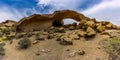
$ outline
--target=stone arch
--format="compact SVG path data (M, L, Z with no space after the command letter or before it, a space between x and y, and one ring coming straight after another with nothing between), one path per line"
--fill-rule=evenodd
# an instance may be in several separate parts
M42 29L46 29L51 26L52 26L52 25L57 27L58 26L62 26L63 24L63 19L64 19L68 18L73 19L77 21L86 20L84 19L89 19L89 18L84 16L83 14L70 10L62 10L60 11L56 11L52 14L45 14L41 15L39 14L35 14L29 17L25 18L24 18L18 22L17 27L19 29L23 31L29 31L33 29L39 30Z

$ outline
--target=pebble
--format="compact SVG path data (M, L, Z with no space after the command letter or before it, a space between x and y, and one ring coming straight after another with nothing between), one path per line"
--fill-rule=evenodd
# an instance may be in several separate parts
M69 52L69 57L75 57L77 51L75 51L70 53Z
M34 41L33 44L34 45L38 43L40 41Z

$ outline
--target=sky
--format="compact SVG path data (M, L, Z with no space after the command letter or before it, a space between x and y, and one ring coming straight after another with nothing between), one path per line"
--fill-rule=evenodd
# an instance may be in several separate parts
M22 17L27 17L33 14L43 14L52 13L57 10L61 10L68 9L76 11L81 13L88 17L92 18L96 18L99 21L109 21L117 25L120 25L120 0L0 0L0 22L2 22L6 20L9 20L20 21L20 19L24 18ZM66 20L67 23L73 22L74 21Z

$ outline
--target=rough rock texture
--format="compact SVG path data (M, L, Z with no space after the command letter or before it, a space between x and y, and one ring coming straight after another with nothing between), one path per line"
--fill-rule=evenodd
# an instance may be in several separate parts
M62 10L60 11L56 11L52 14L45 14L41 15L39 14L35 14L29 17L21 19L18 23L17 26L18 30L27 31L31 31L36 30L45 29L53 25L53 26L57 27L58 26L62 26L63 24L63 19L68 18L69 18L73 19L77 21L86 20L91 20L89 18L84 16L83 14L70 10Z
M102 21L100 22L96 21L96 20L95 18L91 19L87 17L82 14L75 11L69 10L59 10L61 11L56 11L52 14L45 14L39 15L41 14L35 14L33 15L22 19L16 24L17 28L16 27L17 31L38 31L42 29L48 29L53 26L54 27L59 27L64 25L63 19L70 18L75 20L79 22L80 22L78 26L77 23L74 23L67 26L66 24L66 28L69 28L71 30L77 29L81 29L85 30L89 27L90 27L99 32L102 32L107 29L118 29L118 26L114 25L110 22L106 21Z

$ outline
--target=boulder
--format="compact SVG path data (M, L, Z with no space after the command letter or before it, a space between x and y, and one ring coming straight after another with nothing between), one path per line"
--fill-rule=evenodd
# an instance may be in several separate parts
M64 45L73 45L73 41L70 37L69 39L66 35L64 36L62 36L58 37L56 41L60 42L59 43L59 44Z
M95 22L93 21L87 21L85 24L86 29L87 28L90 27L94 28L95 26Z
M60 40L59 43L59 44L64 45L73 45L73 43L71 39L66 39L64 38Z
M96 35L96 32L93 28L89 27L88 27L86 31L87 34L85 35L89 37Z
M105 26L104 26L100 24L101 25L98 25L96 29L97 29L98 32L103 32L105 30Z
M113 25L114 24L110 23L106 25L107 30L108 29L112 29Z

